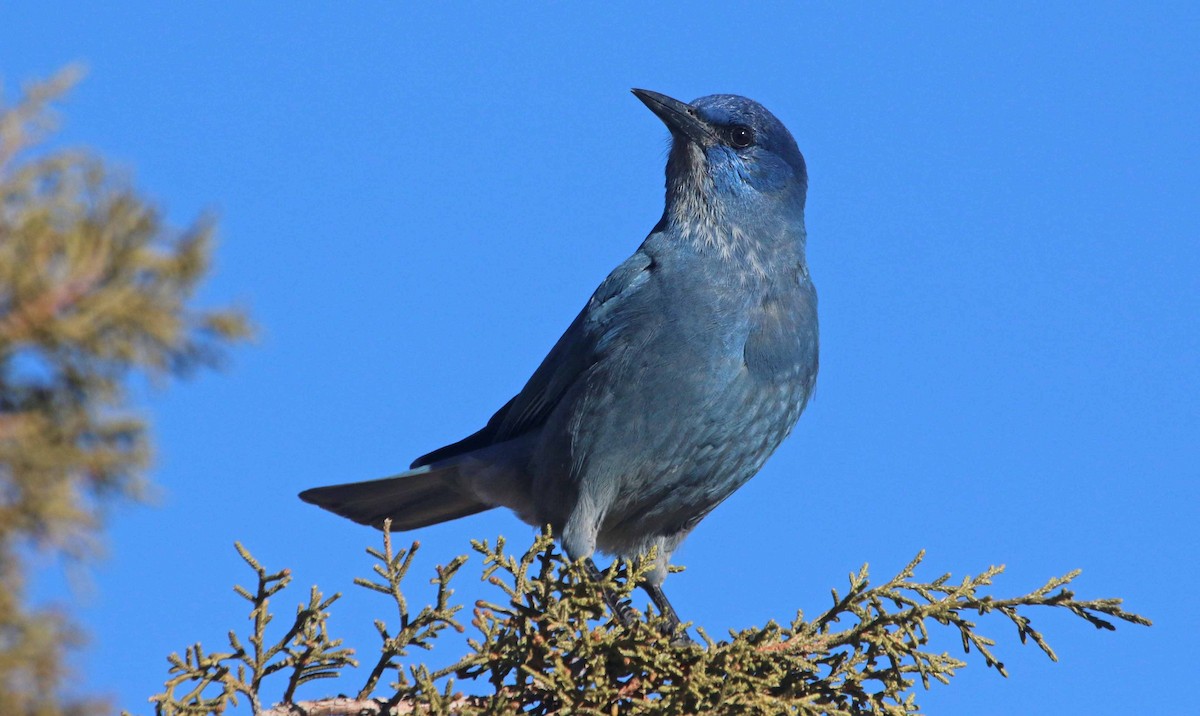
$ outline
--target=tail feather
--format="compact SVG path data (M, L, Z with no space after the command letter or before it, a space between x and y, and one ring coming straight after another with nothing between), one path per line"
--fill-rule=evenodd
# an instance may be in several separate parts
M457 471L454 465L436 468L426 466L391 477L376 480L312 488L299 494L301 499L359 523L382 529L384 521L390 518L392 531L411 530L477 513L494 507L455 488L453 484Z

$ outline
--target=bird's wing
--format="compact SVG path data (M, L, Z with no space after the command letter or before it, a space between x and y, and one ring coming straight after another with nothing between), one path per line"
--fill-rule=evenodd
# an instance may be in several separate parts
M471 436L421 457L412 463L414 468L468 452L484 446L511 439L541 425L574 383L601 358L625 319L640 287L648 280L653 260L640 249L615 269L596 290L584 308L561 337L520 392L491 417L486 427Z
M600 359L606 347L619 327L618 316L648 278L652 260L640 250L616 268L598 288L579 315L559 340L521 391L492 418L499 421L497 439L509 439L543 423L562 397L583 373Z

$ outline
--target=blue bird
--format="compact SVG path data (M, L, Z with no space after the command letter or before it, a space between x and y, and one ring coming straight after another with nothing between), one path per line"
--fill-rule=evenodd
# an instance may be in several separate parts
M687 104L656 92L634 88L633 92L671 131L664 214L636 252L609 274L521 391L474 434L416 459L410 471L386 479L309 489L300 498L360 523L380 527L390 518L392 530L411 530L504 505L532 526L551 525L570 557L584 560L595 575L595 551L630 557L656 548L658 561L643 586L674 631L681 623L662 590L670 555L701 519L760 470L766 460L791 431L813 391L818 369L817 296L805 260L806 163L786 127L759 103L737 95L710 95ZM628 623L628 612L608 599L619 619Z

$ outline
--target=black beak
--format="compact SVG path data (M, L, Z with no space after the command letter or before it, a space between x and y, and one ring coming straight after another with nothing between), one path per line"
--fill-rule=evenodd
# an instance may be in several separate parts
M715 135L709 124L697 116L694 108L687 104L657 92L635 88L630 91L666 124L673 134L685 137L702 146L710 145L715 142Z

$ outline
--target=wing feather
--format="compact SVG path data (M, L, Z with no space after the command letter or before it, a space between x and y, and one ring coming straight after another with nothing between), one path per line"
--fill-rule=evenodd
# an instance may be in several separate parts
M486 427L462 440L434 451L417 459L413 464L414 468L478 449L485 446L511 439L541 426L563 397L588 369L602 359L612 333L620 328L618 317L625 313L623 307L634 299L640 286L646 282L654 263L647 254L639 250L614 270L597 289L584 308L560 338L520 392L491 417Z

